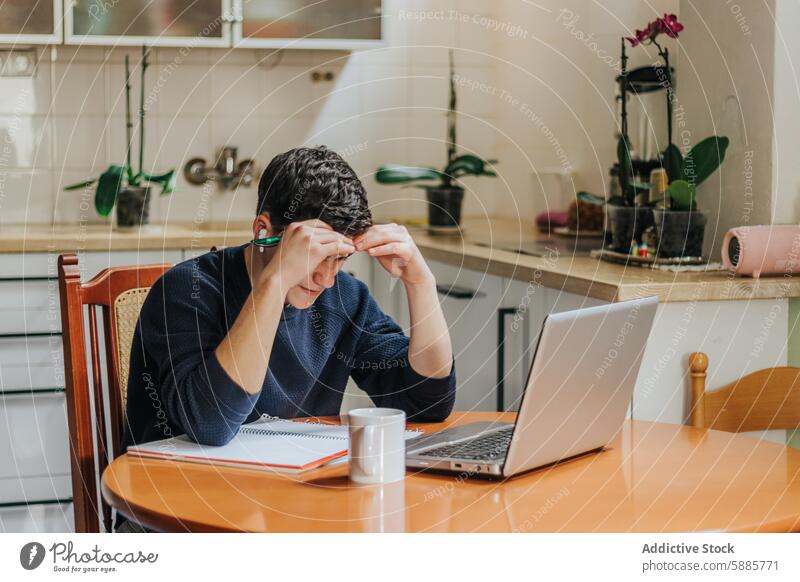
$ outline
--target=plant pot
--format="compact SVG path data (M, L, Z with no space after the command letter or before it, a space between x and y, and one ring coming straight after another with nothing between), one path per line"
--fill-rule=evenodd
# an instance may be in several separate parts
M702 253L704 233L707 220L706 213L699 211L680 211L661 209L654 209L654 214L656 231L659 241L657 255L664 258L679 257L701 257Z
M642 242L642 233L654 224L652 208L646 207L638 207L607 205L609 223L612 235L612 247L614 251L627 254L630 249L632 240Z
M464 189L455 185L450 187L426 187L428 204L428 222L430 227L457 227L460 223Z
M150 187L132 187L130 186L120 191L115 204L117 226L123 228L138 227L149 223L150 197Z

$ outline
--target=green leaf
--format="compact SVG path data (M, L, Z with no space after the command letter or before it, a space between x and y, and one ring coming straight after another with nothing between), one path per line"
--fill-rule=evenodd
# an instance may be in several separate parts
M599 206L605 205L607 201L604 197L593 194L584 191L580 191L576 193L577 200L584 202L594 205Z
M393 183L402 183L420 180L441 180L443 176L440 172L432 168L408 166L389 164L380 167L376 173L376 180L380 183L390 184Z
M459 177L465 175L485 175L487 162L479 157L472 155L466 154L457 157L445 168L444 173L452 177Z
M679 210L689 210L695 207L696 186L684 180L675 180L669 186L667 192L673 203L673 208Z
M631 162L630 151L624 136L620 136L617 146L617 160L620 166L620 171L626 171L630 177L631 173Z
M174 169L159 175L150 174L146 172L142 172L142 177L149 182L159 184L162 189L160 195L166 195L175 191L176 180L177 176Z
M81 182L64 187L64 191L71 191L83 189L88 187L94 184L98 180L94 179L89 179Z
M115 203L123 182L123 177L126 167L122 165L112 165L99 177L97 187L95 194L95 206L97 211L100 216L105 217L109 215Z
M678 147L673 144L670 144L665 151L663 155L664 168L667 172L669 182L676 180L681 179L682 175L681 170L683 162L682 155Z
M621 196L611 196L607 201L606 205L617 206L627 206L626 199Z
M681 169L681 174L684 180L696 186L700 184L708 178L721 164L724 160L729 141L727 137L710 136L697 144L692 148L683 161Z

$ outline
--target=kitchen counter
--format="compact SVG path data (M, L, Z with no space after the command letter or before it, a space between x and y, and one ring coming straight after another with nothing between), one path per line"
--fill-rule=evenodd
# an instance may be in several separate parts
M650 295L657 295L662 302L768 299L800 297L800 277L764 277L757 279L734 277L725 272L688 272L680 273L615 265L584 256L561 254L538 257L498 249L541 240L541 236L531 226L523 225L517 219L495 218L466 218L462 236L432 235L421 229L410 229L425 258L469 269L529 282L537 282L548 287L609 301L616 301ZM207 224L177 223L150 226L140 231L115 230L106 225L9 225L0 227L0 253L145 250L168 249L202 249L243 243L251 237L249 222Z
M463 237L437 236L420 231L413 236L425 257L469 269L529 282L538 282L547 287L608 301L618 301L652 295L658 296L660 302L772 299L800 297L800 277L771 276L754 279L747 277L735 277L724 271L696 272L675 272L632 266L624 266L601 261L590 257L552 254L543 258L500 249L541 240L541 236L532 226L527 227L515 219L465 219Z
M251 238L250 223L243 222L229 223L215 223L198 225L188 222L163 225L149 225L141 229L124 230L101 224L11 225L0 226L0 253L102 251L180 249L209 249L213 246L228 246L245 242Z

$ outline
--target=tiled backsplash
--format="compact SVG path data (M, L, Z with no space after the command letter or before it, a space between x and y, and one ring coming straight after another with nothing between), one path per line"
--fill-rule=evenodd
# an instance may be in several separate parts
M239 220L251 218L255 204L255 187L226 192L189 185L182 177L183 164L193 156L212 161L221 145L238 146L240 159L253 157L262 169L275 154L303 144L325 144L343 154L365 181L376 218L425 214L422 190L378 185L371 175L380 164L390 162L442 166L446 155L447 47L453 46L459 77L483 86L459 87L458 141L462 151L500 160L500 179L468 179L465 213L531 214L548 204L532 195L532 168L558 165L557 147L545 131L533 124L522 109L503 100L504 88L544 119L569 155L578 176L591 176L592 187L599 191L613 148L613 75L558 19L558 9L527 6L510 11L505 5L473 0L416 0L388 10L388 42L385 48L360 52L288 51L278 54L269 51L186 48L153 49L146 82L147 105L145 170L159 172L175 167L180 175L177 193L156 200L150 216L154 221ZM42 49L34 78L0 78L0 223L103 222L94 212L91 193L63 191L63 186L99 174L108 164L124 162L124 54L139 62L139 48L58 47ZM588 0L575 0L573 8L587 30L614 19L592 7ZM632 27L654 11L638 7L623 14ZM613 51L620 33L604 32L598 38ZM311 82L312 71L333 71L334 81ZM139 77L133 74L132 105L136 111ZM512 22L523 24L518 35L509 34ZM598 78L603 83L601 95L592 83Z

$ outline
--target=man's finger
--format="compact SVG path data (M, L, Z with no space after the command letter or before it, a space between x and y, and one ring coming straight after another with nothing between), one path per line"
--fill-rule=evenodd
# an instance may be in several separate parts
M400 242L404 241L405 237L403 232L399 232L393 229L386 229L382 228L368 231L353 241L358 250L364 251L376 246L394 242Z
M411 252L408 243L393 242L369 248L368 252L370 256L375 256L373 257L381 256L396 255L405 259L409 258Z
M334 256L338 257L349 256L354 253L356 249L353 245L343 241L334 241L320 245L328 258Z
M311 233L312 241L323 244L340 241L345 241L345 237L342 235L333 231L316 230Z

